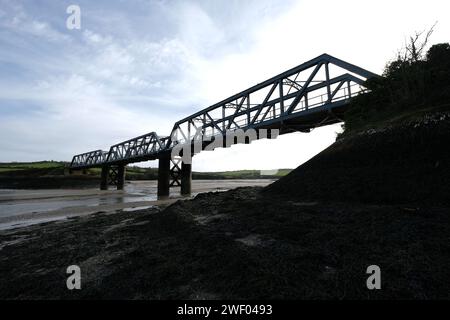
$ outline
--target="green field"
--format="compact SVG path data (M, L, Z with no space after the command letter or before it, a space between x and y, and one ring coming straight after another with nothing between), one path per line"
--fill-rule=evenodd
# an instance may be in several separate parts
M51 161L42 161L38 162L18 162L4 163L0 163L0 172L4 172L22 170L45 169L65 168L64 167L65 163L63 162Z
M260 170L241 170L235 171L213 172L193 172L193 179L249 179L272 178L278 178L283 176L289 173L293 169L278 169L278 172L272 175L266 175L262 174Z

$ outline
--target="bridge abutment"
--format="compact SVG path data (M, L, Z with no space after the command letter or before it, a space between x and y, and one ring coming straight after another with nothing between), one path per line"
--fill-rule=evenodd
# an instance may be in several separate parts
M164 154L159 158L158 163L159 161L158 170L158 176L157 195L158 199L162 198L166 198L169 196L170 180L170 153L166 153L168 154Z

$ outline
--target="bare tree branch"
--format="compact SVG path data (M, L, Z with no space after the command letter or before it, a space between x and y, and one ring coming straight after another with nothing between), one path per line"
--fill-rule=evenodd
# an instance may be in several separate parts
M403 51L402 57L402 61L407 62L416 62L423 59L423 54L428 44L429 39L432 34L437 23L437 20L424 36L425 30L419 32L415 32L414 35L409 37L409 42L406 43Z

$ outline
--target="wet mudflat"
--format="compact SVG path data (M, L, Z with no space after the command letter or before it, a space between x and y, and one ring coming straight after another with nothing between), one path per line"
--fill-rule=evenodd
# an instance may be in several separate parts
M173 202L180 198L180 188L172 188L170 200L157 201L157 181L129 181L123 191L110 190L101 192L98 188L82 189L21 190L10 190L0 189L0 230L14 228L39 223L64 219L71 217L99 212L114 212L118 210L137 210ZM241 186L266 186L273 180L265 179L252 180L248 179L239 180L193 180L193 196L201 192L216 191L222 191Z

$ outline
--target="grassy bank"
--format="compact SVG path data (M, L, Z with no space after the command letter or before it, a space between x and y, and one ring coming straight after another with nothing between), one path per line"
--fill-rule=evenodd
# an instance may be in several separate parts
M54 161L41 161L41 162L19 163L21 162L4 163L0 163L0 188L19 189L42 189L65 188L84 188L98 186L100 182L99 177L95 173L91 172L85 175L70 175L66 167L66 163Z

